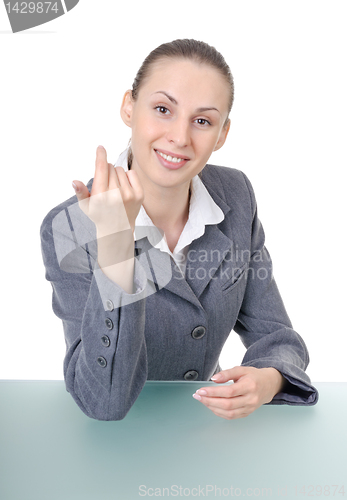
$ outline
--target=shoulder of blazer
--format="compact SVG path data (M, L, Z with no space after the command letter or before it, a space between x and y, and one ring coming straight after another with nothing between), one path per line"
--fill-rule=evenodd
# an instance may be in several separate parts
M53 208L47 213L43 220L41 224L40 230L41 238L46 231L52 232L52 222L56 215L65 210L70 206L74 204L78 203L78 201L76 195L74 195Z
M245 174L241 171L237 169L229 167L206 164L201 173L201 179L205 186L212 196L213 196L212 192L222 199L230 208L235 207L235 205L249 205L253 216L256 208L256 202L254 192L251 183Z
M46 215L43 220L40 229L41 236L44 231L48 229L48 230L52 228L52 222L56 215L65 210L71 206L78 203L77 196L73 194L73 196L51 209ZM86 185L90 193L92 186L93 178L88 181Z

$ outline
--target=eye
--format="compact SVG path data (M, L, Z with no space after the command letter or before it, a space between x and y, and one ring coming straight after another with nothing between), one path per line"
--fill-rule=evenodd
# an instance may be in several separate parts
M208 120L200 118L195 121L200 125L204 126L208 125L207 126L211 125L211 124Z
M159 113L164 115L168 114L169 110L164 106L158 105L160 106L156 106L155 109L158 110Z

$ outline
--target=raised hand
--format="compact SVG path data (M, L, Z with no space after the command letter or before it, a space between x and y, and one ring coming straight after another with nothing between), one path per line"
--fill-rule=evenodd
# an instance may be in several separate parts
M95 175L93 181L91 193L89 193L88 188L80 181L73 182L80 209L94 222L96 229L98 256L98 263L104 274L110 279L116 283L128 293L133 293L134 254L134 237L135 221L144 198L144 192L137 175L134 171L125 172L122 167L115 167L107 161L106 150L100 145L96 152Z
M91 192L89 194L88 188L80 181L73 182L80 208L96 225L98 236L104 236L111 235L130 228L134 231L136 218L138 214L144 198L144 193L136 172L132 171L125 172L122 167L115 167L110 163L107 162L107 154L105 149L100 145L96 151L95 174L93 181Z

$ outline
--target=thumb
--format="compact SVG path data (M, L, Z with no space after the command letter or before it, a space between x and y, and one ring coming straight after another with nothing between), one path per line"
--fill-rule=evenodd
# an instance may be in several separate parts
M72 183L72 185L75 191L76 196L78 200L78 202L80 202L90 197L90 194L88 188L80 181L74 180Z
M222 383L227 382L231 380L235 381L237 380L246 374L247 370L247 368L242 366L237 366L230 369L223 370L214 375L211 379L212 380L217 383Z

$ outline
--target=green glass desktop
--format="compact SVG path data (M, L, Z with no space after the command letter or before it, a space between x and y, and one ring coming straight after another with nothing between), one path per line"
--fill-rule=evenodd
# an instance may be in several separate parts
M244 419L226 420L216 416L191 395L200 387L214 384L210 382L165 382L147 381L137 400L125 418L120 421L100 421L89 418L81 411L66 390L64 381L38 381L0 380L0 500L130 500L142 498L219 498L248 497L303 499L317 497L340 499L347 498L347 383L314 383L320 394L319 402L313 406L264 405Z

